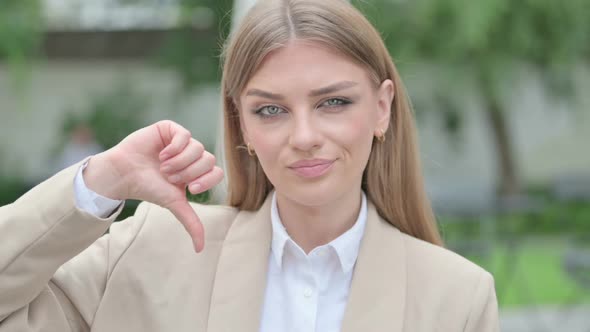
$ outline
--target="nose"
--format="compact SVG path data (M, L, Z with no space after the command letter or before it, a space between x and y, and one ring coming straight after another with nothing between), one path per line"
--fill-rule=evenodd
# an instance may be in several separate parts
M317 148L321 145L321 135L314 120L314 111L302 110L299 112L293 112L291 130L289 140L289 144L296 149L305 152L311 151Z

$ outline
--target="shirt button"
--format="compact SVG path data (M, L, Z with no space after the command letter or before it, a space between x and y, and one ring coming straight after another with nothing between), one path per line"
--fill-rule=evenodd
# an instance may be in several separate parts
M310 298L312 296L313 292L310 288L307 288L305 289L303 294L305 298Z

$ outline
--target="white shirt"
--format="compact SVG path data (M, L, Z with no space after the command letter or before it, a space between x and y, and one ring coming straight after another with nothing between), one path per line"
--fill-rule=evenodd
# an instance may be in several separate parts
M109 216L122 202L122 201L110 199L99 194L89 189L86 185L83 178L83 170L87 167L90 157L87 157L79 170L74 181L74 188L76 207L98 217L105 218Z
M266 288L261 321L261 332L287 331L292 332L308 332L312 331L331 332L340 331L348 297L355 263L358 255L361 240L365 229L367 214L366 195L362 193L361 209L353 227L329 243L315 248L307 255L288 235L280 219L275 195L273 192L271 211L272 235L271 251L269 257ZM80 169L75 179L75 187L76 203L79 208L100 217L107 217L122 202L104 197L90 190L84 183L82 173L87 164L87 161Z
M367 210L365 194L363 192L360 213L353 227L329 243L315 248L307 255L288 235L280 219L276 202L276 197L273 192L271 212L272 239L266 290L261 325L261 332L288 331L306 332L310 331L333 332L340 331L349 293L353 270L358 254L361 240L365 230Z

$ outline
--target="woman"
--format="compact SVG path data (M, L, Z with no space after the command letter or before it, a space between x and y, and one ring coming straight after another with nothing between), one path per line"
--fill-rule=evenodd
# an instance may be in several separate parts
M185 197L185 187L195 194L211 188L223 178L213 156L180 125L165 120L131 134L115 147L60 172L16 201L0 209L0 234L5 237L0 258L0 331L429 331L498 331L497 306L492 275L443 247L422 185L412 115L401 81L377 32L355 8L341 0L260 1L248 14L225 48L222 86L229 195L229 207L189 204ZM144 200L133 218L111 226L109 234L102 236L120 211L124 199Z

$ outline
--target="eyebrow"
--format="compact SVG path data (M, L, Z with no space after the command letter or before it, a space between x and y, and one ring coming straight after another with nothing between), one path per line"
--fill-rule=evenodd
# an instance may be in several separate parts
M309 95L310 97L314 97L318 96L332 93L352 87L358 85L358 83L357 82L349 81L343 81L341 82L335 83L328 86L317 89L311 91Z
M358 82L348 81L341 81L328 86L312 90L309 94L310 97L315 97L336 92L342 90L358 85ZM273 93L255 88L247 91L246 96L257 96L269 99L277 100L281 100L286 99L284 95Z
M257 96L269 99L277 100L281 100L285 99L285 96L278 94L273 93L253 88L255 89L250 89L246 94L246 96Z

